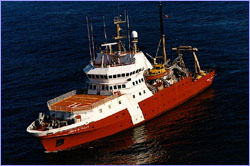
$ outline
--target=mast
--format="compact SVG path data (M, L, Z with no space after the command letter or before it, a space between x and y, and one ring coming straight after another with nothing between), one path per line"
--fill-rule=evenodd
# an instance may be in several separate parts
M103 16L103 20L104 28L104 33L105 41L107 44L107 39L106 30L105 17L106 16Z
M93 60L95 60L95 52L94 39L93 31L92 18L91 20L91 29L92 41L93 53L92 51L93 55Z
M114 22L115 25L116 23L117 32L117 36L113 38L118 41L118 49L120 53L121 51L122 46L121 43L121 39L123 39L127 37L125 36L120 36L120 31L122 30L120 26L121 23L125 23L127 21L122 21L120 17L115 17Z
M127 28L127 33L128 39L129 51L131 55L131 47L130 42L131 44L130 39L130 31L129 22L128 11L126 14Z
M163 24L162 11L162 7L161 0L159 6L160 21L161 36L162 47L163 59L164 63L167 62L167 58L165 44L165 37Z
M93 61L93 58L91 48L91 44L90 35L88 21L88 17L86 16L87 27L88 35L89 45L89 49L91 61Z

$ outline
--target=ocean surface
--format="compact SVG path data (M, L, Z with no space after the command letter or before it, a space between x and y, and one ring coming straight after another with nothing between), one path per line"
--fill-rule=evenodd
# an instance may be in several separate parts
M137 127L79 147L74 149L55 153L45 153L40 143L26 132L27 126L38 117L38 112L48 112L46 102L50 99L77 88L84 88L86 79L82 69L90 62L85 16L93 19L95 44L101 44L104 40L102 21L102 16L105 16L107 29L108 41L112 41L111 35L115 35L113 18L127 9L129 14L130 30L136 30L139 35L139 48L144 52L155 55L160 36L158 9L158 2L1 2L1 125L1 164L124 164L240 164L249 164L249 2L163 2L163 12L171 18L164 19L166 38L167 57L172 59L174 55L170 48L180 45L191 45L199 49L197 54L202 68L215 68L216 74L213 85L201 94L173 110L144 124ZM187 61L192 62L192 56L186 55Z

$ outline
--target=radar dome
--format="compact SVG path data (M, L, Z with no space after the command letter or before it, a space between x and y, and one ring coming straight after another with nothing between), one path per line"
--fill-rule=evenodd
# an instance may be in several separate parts
M136 31L132 31L132 38L138 38L138 33Z

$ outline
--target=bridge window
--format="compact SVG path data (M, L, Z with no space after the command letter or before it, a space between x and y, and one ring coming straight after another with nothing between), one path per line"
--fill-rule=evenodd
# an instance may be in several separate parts
M130 72L130 76L131 75L134 73Z
M136 70L136 73L140 72L138 71L140 70Z
M119 73L117 76L118 78L122 76L120 75Z
M96 89L96 85L95 86L94 84L93 89Z
M135 71L133 71L133 74L135 74Z
M141 92L139 92L139 95L141 95Z
M99 79L99 75L96 75L96 78Z
M133 95L133 98L135 98L135 95Z
M108 90L108 85L106 85L106 90Z
M141 80L139 78L139 83L141 83Z
M121 89L121 85L118 85L118 89Z
M113 78L116 78L116 75L113 75Z
M104 85L102 85L102 90L104 90Z
M133 83L134 86L135 84L135 82L131 82Z
M125 77L125 73L124 74L123 72L122 77Z
M112 86L110 86L110 90L112 90Z
M129 73L126 73L126 76L129 76Z
M138 81L136 81L136 84L138 84Z
M107 75L104 75L104 78L107 79Z
M123 83L122 88L126 88L126 85L124 84Z
M117 86L115 84L114 89L117 89Z
M141 79L142 83L144 79L142 77Z
M143 91L144 95L146 92L144 89Z
M109 77L110 80L112 77L112 75L107 76Z
M90 84L89 89L92 89L92 85L91 86Z
M105 77L102 75L100 75L100 78L103 79Z

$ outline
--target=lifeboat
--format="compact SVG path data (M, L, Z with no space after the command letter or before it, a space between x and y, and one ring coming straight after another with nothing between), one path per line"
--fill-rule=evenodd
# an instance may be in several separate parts
M166 70L165 66L162 64L157 64L153 65L153 68L148 71L145 75L146 79L149 80L153 80L163 77L170 72L168 71L170 70Z

